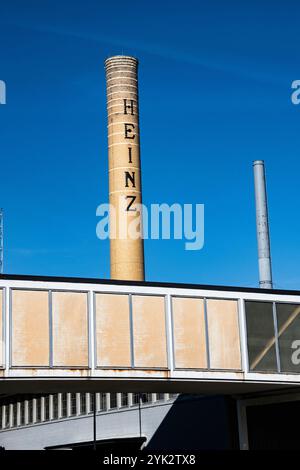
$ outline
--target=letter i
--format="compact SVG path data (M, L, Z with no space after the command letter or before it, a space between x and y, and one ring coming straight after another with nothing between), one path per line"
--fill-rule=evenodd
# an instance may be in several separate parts
M129 155L129 163L132 163L132 148L130 147L128 147Z

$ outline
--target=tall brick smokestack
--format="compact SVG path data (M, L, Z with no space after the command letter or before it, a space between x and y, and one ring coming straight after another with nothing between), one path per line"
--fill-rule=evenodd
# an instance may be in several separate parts
M109 181L109 201L111 205L110 218L110 256L111 278L125 280L144 280L144 249L142 236L132 236L132 227L138 227L142 234L142 215L139 205L142 201L141 188L140 148L139 129L138 77L138 62L136 58L127 56L115 56L105 60L107 91L108 135Z

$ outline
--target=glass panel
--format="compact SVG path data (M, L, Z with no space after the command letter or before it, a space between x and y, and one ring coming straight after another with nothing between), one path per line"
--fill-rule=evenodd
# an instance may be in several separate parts
M25 421L25 405L24 401L20 403L20 424L21 426L24 425Z
M17 425L17 411L18 407L17 403L14 403L13 406L13 426L16 427Z
M157 401L159 401L164 400L165 396L165 394L163 393L157 393L156 396Z
M94 393L90 393L90 406L89 413L93 413L94 412L94 408L95 402L94 404L95 398L95 397Z
M45 410L45 421L48 421L49 419L49 396L45 396L44 402Z
M106 410L106 395L105 393L101 393L100 396L100 408L101 412L102 410Z
M54 395L53 396L53 419L58 419L58 395L56 394Z
M152 400L152 394L150 393L142 393L141 396L141 402L144 403L150 403Z
M138 405L139 403L139 398L140 394L138 393L133 393L133 405Z
M172 300L172 304L174 336L174 347L176 368L207 368L207 357L205 331L204 304L203 299L174 297Z
M96 330L97 352L97 365L117 367L130 367L131 363L130 342L129 302L128 295L96 294Z
M210 367L212 369L228 369L237 370L241 369L240 339L238 315L238 306L237 301L216 299L207 299L207 310L208 332L209 345Z
M81 405L80 410L81 414L86 414L86 395L85 393L81 393L80 396L80 403Z
M278 331L279 344L281 368L281 372L289 372L300 373L300 304L276 304Z
M36 422L40 422L41 420L41 399L39 398L40 399L36 399Z
M116 408L117 408L117 394L115 393L111 393L110 396L110 407L111 409Z
M69 292L53 292L52 299L53 333L53 362L55 366L69 367L76 366L88 366L88 335L87 312L87 295L83 293Z
M28 424L31 424L33 421L33 402L31 399L28 403Z
M67 393L63 393L62 396L62 416L63 418L67 417Z
M133 317L134 360L136 367L155 367L162 368L167 366L167 351L166 342L165 319L165 308L164 303L165 301L163 297L133 295L132 299Z
M44 291L31 291L13 290L12 293L12 362L14 366L49 366L49 336L48 297L48 292Z
M150 403L152 402L152 393L133 393L132 400L132 404L135 405L139 405L139 400L141 404ZM158 397L161 395L163 396L164 394L157 394ZM160 398L158 398L159 401ZM125 404L124 406L126 406Z
M76 403L76 393L71 393L71 416L77 415L76 414L76 408L77 410Z
M248 353L249 357L249 367L251 371L256 371L277 372L277 367L274 330L273 311L273 304L268 302L259 302L245 301L247 328Z
M128 405L128 394L126 393L122 393L121 396L121 406L123 407L127 407Z

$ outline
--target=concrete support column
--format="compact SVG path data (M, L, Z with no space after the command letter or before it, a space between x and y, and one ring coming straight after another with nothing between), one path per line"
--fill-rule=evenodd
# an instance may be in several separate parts
M96 412L102 411L101 410L101 400L100 393L96 393Z
M111 408L110 397L110 393L106 393L106 408L108 412Z
M49 420L53 420L54 415L53 410L53 395L49 395Z
M70 417L72 412L71 409L71 393L67 393L67 417Z
M122 395L121 393L117 393L116 397L117 407L118 409L122 407Z
M40 404L41 410L40 414L41 418L41 422L44 422L45 420L45 397L41 397L40 400Z
M11 429L14 425L13 407L13 404L10 404L9 407L9 426Z
M132 393L128 393L128 407L131 407L133 404L133 395Z
M86 395L86 406L84 412L85 413L87 414L91 412L91 394L89 393L84 394Z
M81 393L76 393L76 415L79 416L80 414L85 412L85 410L81 410Z
M24 403L24 424L27 425L28 425L29 421L29 404L28 400L25 400Z
M35 423L37 422L37 399L33 399L32 402L32 422Z
M21 404L19 401L17 404L17 421L16 425L19 426L21 425Z
M5 429L6 427L6 421L7 423L6 416L6 407L4 404L2 407L2 429Z
M61 419L62 417L62 393L58 393L57 397L58 403L58 419Z

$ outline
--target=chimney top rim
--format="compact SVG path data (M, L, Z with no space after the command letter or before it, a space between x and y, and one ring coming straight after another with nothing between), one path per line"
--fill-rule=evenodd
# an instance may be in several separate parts
M137 58L133 56L123 55L113 55L115 56L111 56L105 59L105 64L111 61L117 60L131 60L137 63L138 63L138 59Z

